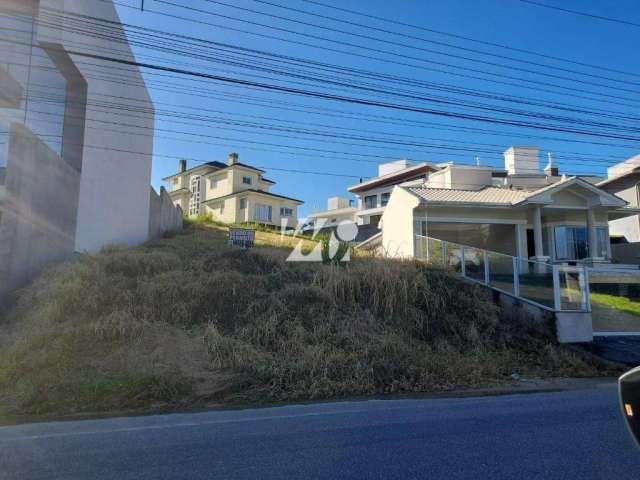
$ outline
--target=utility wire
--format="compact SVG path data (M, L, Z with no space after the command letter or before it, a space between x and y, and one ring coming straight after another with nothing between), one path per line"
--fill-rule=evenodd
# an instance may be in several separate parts
M476 76L443 70L407 62L397 61L398 57L408 58L394 52L377 50L360 45L342 42L329 38L294 31L257 22L249 21L244 19L197 9L203 13L231 20L250 24L265 29L270 29L332 43L340 44L366 50L371 50L391 55L393 59L361 54L356 52L348 51L297 41L249 31L231 27L227 24L218 24L201 20L177 15L146 8L145 12L164 16L171 18L228 30L289 43L308 46L326 52L332 52L379 61L386 63L414 68L422 71L427 70L462 78L469 78L502 85L514 86L531 90L539 91L606 103L611 101L586 96L579 93L587 93L612 99L635 101L627 97L623 97L591 91L580 90L566 86L503 74L498 74L436 61L427 61L421 58L417 58L419 62L449 67L496 77L501 80L476 77ZM504 78L516 80L516 81L557 88L575 93L558 92L544 88L525 85L504 81ZM180 8L195 9L168 2L161 2ZM121 4L126 7L134 8L128 5Z
M348 20L295 8L270 1L262 0L252 0L253 2L270 6L310 16L361 28L422 42L472 53L536 66L594 78L602 79L613 82L636 86L640 86L640 83L632 81L615 79L610 77L578 71L561 67L544 64L523 59L460 46L421 37L403 32L398 32ZM488 65L499 66L506 68L515 68L508 65L490 63ZM523 69L521 70L530 73L534 72L541 75L544 73ZM566 78L557 76L553 76L557 78ZM475 61L482 62L482 60L474 60Z
M386 93L384 92L380 92L376 89L368 87L364 87L360 86L355 88L371 92L380 93ZM629 128L617 126L615 128L617 129L631 131L636 131L636 128ZM451 103L451 102L440 100L428 99L434 101L441 103ZM601 123L595 124L593 125L602 126L607 126L611 129L611 126ZM422 100L422 98L416 98L410 95L406 97L414 100L418 99ZM482 108L487 109L490 111L497 111L487 107L479 107L475 106L478 108ZM341 82L334 82L332 83L342 84L347 86L352 87L351 85L345 84ZM528 115L532 115L529 112Z
M616 18L593 14L548 4L535 1L531 0L518 0L522 2L540 7L551 9L585 17L611 22L617 23L640 28L640 23L633 22Z
M581 62L574 59L570 59L554 56L547 53L542 53L530 50L518 48L498 43L491 42L457 34L453 34L449 32L445 32L383 17L373 15L325 3L315 0L300 0L300 1L358 16L413 29L445 36L462 40L526 54L586 67L599 70L603 70L631 76L640 77L640 73L623 71L598 65Z

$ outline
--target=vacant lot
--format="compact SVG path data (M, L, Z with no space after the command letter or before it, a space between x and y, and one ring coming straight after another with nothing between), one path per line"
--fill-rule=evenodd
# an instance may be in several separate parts
M345 265L285 262L292 241L269 233L258 233L259 247L247 251L225 246L223 229L195 224L182 234L134 249L112 248L51 269L18 295L15 305L1 318L0 407L4 416L50 415L252 402L301 400L393 392L424 392L493 385L509 381L513 372L526 376L592 376L613 373L593 358L556 344L551 329L540 331L514 312L500 312L481 287L462 282L446 272L417 263L358 258Z

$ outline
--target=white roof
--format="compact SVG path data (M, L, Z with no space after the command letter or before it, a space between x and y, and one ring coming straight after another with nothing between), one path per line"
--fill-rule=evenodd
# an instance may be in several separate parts
M406 189L413 193L423 200L430 202L457 203L468 203L494 205L512 205L525 199L534 192L528 192L501 188L487 187L480 190L464 190L435 188L415 187L409 187Z

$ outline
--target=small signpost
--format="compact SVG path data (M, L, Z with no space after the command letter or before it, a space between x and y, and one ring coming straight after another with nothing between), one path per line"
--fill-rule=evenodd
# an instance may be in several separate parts
M254 245L255 235L255 230L251 229L237 228L229 228L229 236L228 241L229 245L239 246L243 248L249 248Z

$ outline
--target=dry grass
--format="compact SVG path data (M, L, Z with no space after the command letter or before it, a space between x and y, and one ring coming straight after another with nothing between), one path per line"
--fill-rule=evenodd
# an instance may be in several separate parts
M446 273L417 263L358 258L346 266L286 262L287 248L259 247L246 251L226 246L224 231L217 227L193 225L186 233L135 249L111 248L49 270L17 296L16 303L1 321L0 407L4 415L34 414L47 415L225 402L330 398L357 394L432 391L497 384L509 379L511 372L535 376L592 376L608 372L588 354L575 353L555 343L551 330L536 328L524 318L499 311L482 288L462 282ZM278 244L279 234L259 233L258 242Z

